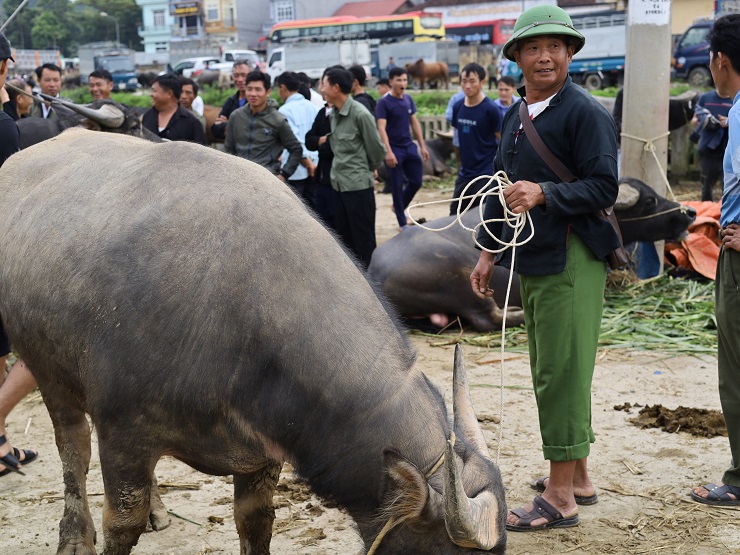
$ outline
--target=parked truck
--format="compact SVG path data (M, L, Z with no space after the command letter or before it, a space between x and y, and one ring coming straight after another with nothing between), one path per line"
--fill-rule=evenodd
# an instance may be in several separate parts
M366 40L346 40L344 41L310 42L287 43L273 49L268 52L266 72L274 79L285 71L305 72L311 80L319 80L326 68L335 65L340 65L347 67L354 65L362 65L369 77L371 70L370 42Z
M573 25L586 39L583 49L574 56L569 68L569 72L574 81L584 86L591 91L611 86L619 86L623 83L626 52L626 17L624 11L617 11L572 16Z
M87 83L89 75L92 71L102 69L109 71L113 77L114 89L119 91L124 90L132 91L136 90L138 84L134 62L134 52L114 42L99 42L80 45L78 51L80 76L82 83Z

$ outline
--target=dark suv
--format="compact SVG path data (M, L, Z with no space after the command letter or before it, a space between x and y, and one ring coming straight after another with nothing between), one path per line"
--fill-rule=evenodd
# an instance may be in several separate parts
M690 26L677 42L672 62L672 78L686 79L692 87L706 87L711 85L712 79L709 67L710 62L709 55L710 46L706 38L713 26L713 21L701 21Z

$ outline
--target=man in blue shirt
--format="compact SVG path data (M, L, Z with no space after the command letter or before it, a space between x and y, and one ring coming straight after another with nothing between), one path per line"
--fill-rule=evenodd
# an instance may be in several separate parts
M714 90L701 95L695 107L695 113L698 124L696 131L699 135L698 148L702 186L701 195L701 201L713 201L713 187L723 174L723 157L727 143L727 116L733 100L723 98Z
M694 488L690 496L698 502L720 506L740 506L740 318L740 292L736 285L740 270L740 53L740 14L731 14L718 19L709 35L710 51L710 68L717 91L721 97L733 98L733 105L728 114L729 137L723 160L724 180L720 223L721 227L720 236L722 243L716 277L716 319L718 335L718 366L720 399L727 429L733 462L725 472L720 482Z
M284 72L278 79L278 93L284 104L277 110L285 116L295 136L300 143L303 150L301 161L295 172L287 178L287 182L297 195L303 199L307 205L313 208L315 203L312 180L318 161L318 153L310 151L306 148L305 139L306 135L311 129L319 109L298 92L301 83L297 74L293 72ZM283 153L283 160L288 160L288 153L286 149Z
M429 159L420 124L415 114L417 110L412 98L405 93L408 83L408 73L404 68L396 67L389 72L391 91L377 102L375 113L377 120L379 133L386 150L386 158L387 178L391 188L394 209L400 229L404 229L407 225L405 210L422 184L422 157L424 161ZM412 140L410 129L412 129L421 151L421 158ZM404 178L409 181L404 188Z
M502 117L500 111L491 99L484 93L485 69L476 62L465 65L461 73L461 81L464 97L455 104L452 111L452 124L458 133L460 147L459 168L453 198L459 200L463 191L470 181L482 175L493 175L493 164L501 134ZM467 190L466 196L478 193L487 181L479 180ZM462 209L479 205L481 198L462 200ZM450 215L456 215L459 201L453 200L450 207Z

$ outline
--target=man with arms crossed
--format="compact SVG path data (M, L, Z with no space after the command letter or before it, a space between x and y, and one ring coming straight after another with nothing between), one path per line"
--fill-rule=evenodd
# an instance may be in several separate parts
M740 318L740 292L736 286L740 268L740 190L740 14L731 14L718 19L709 35L710 51L710 68L717 91L721 97L733 98L733 104L728 115L729 136L723 162L724 178L720 223L722 228L720 234L722 244L715 281L716 317L718 336L718 364L720 400L727 428L732 458L731 465L725 472L720 482L694 488L690 495L695 501L718 506L740 506Z
M513 184L503 194L510 209L518 215L528 211L536 233L530 242L517 249L515 270L519 273L535 398L537 403L544 458L549 461L550 474L530 484L544 493L525 507L509 511L506 529L524 532L549 527L565 527L578 525L578 504L594 504L598 499L588 474L587 461L594 435L591 425L591 387L599 334L606 275L606 256L620 245L615 230L596 213L613 205L617 196L617 135L612 116L567 75L570 58L584 46L585 38L573 27L569 15L557 6L536 6L521 14L502 53L521 67L526 82L521 97L540 139L577 179L564 183L536 152L527 133L522 128L518 110L507 111L493 170L504 170ZM483 249L470 279L474 293L482 298L493 295L489 287L495 256ZM484 219L503 218L503 209L497 197L488 197L484 207ZM495 236L510 242L514 231L500 222L488 225ZM477 239L487 250L501 247L482 227ZM504 266L511 266L510 248L499 262ZM530 232L528 224L521 234L525 238Z
M294 173L300 162L303 154L303 147L293 133L285 116L278 112L276 102L269 98L271 87L271 77L267 74L255 69L245 77L245 87L247 104L231 113L226 130L225 151L237 155L263 166L285 182ZM285 148L289 154L281 168L281 156Z

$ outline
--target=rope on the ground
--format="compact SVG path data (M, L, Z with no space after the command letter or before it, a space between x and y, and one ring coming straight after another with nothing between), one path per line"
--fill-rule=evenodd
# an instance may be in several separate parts
M428 231L439 232L449 229L456 224L470 232L475 245L489 253L496 254L512 248L512 258L503 310L500 352L500 397L499 430L495 461L498 465L503 434L505 338L507 313L515 265L516 248L525 244L533 238L535 230L529 212L518 214L511 211L505 200L504 191L512 185L505 172L500 171L492 176L482 175L470 181L463 190L459 198L424 202L410 205L408 209L409 219L416 225ZM411 213L413 209L436 204L448 203L458 200L456 219L441 228L432 228L418 222ZM504 211L503 218L484 220L483 211L483 199L496 196ZM481 221L472 228L466 227L461 218L470 208L477 197L481 199L478 209ZM487 224L491 224L501 222L514 230L512 239L507 241L495 236ZM489 249L478 242L477 235L481 225L489 236L502 246L497 249ZM468 194L468 190L480 181L487 181L475 194ZM522 239L519 238L528 223L531 231L528 236ZM467 201L463 209L463 201Z
M666 131L666 132L650 139L647 139L622 132L620 136L644 143L643 151L651 153L660 171L660 175L667 189L671 196L673 201L677 200L668 181L666 171L662 166L656 152L655 141L668 137L670 135L670 131Z

